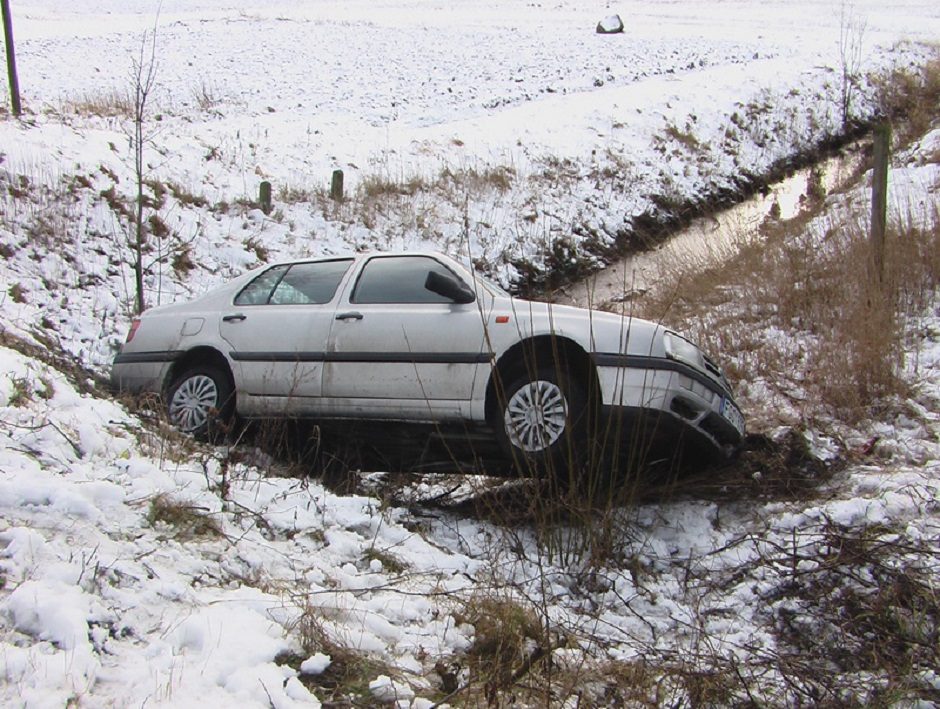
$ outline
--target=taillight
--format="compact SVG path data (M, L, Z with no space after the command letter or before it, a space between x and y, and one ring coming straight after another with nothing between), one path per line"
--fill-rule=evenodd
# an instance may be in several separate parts
M132 323L126 338L125 343L130 343L139 328L140 324L140 318L135 318Z

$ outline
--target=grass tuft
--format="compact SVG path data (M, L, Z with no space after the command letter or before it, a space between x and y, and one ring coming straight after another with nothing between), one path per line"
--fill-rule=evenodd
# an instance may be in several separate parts
M33 388L28 378L24 377L12 377L12 387L8 399L7 405L18 408L26 406L33 400Z
M184 279L190 272L196 268L196 264L193 258L191 245L186 244L176 251L171 262L171 266L174 272L180 279Z
M73 98L68 99L64 102L63 110L68 113L86 117L117 118L131 118L133 114L133 99L126 91L112 90L96 94L86 94Z
M370 701L374 701L370 694L369 682L381 674L394 677L395 673L387 664L355 650L337 641L328 630L323 611L305 599L302 603L301 613L294 624L288 630L296 639L300 649L281 653L275 659L275 663L289 666L299 672L301 664L308 658L317 653L329 656L330 664L324 672L316 675L299 674L300 681L324 703L333 706L368 706Z
M492 706L497 701L500 694L508 690L530 671L535 663L546 657L550 649L544 641L546 634L539 616L535 611L508 597L482 593L467 600L460 613L454 614L457 623L470 623L475 629L474 639L466 654L470 672L468 686L482 688L485 699Z
M14 283L9 287L8 292L13 302L20 304L26 304L28 301L26 297L26 291L21 283Z
M148 522L153 526L160 524L170 527L174 530L174 537L180 541L190 541L202 538L219 538L223 536L222 531L216 520L203 510L192 505L175 500L163 493L152 498L147 516Z

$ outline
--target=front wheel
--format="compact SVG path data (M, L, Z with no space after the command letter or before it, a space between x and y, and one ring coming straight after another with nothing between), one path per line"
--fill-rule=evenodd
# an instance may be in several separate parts
M234 406L233 388L228 376L218 368L210 365L200 365L187 370L174 380L167 392L167 411L170 422L180 430L201 439L214 440L220 438L231 419Z
M523 472L548 473L554 476L571 470L578 463L577 458L585 440L587 400L584 390L565 372L552 367L540 367L535 372L519 376L512 380L506 388L493 421L500 443L510 456L514 465Z

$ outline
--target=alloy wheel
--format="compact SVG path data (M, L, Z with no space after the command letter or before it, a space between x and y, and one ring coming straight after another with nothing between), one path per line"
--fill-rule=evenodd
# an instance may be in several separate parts
M185 432L190 433L206 425L212 411L218 408L219 400L219 394L216 382L209 376L202 374L197 374L184 380L173 393L169 408L169 417L172 423Z
M568 416L568 407L563 391L556 383L545 380L535 380L521 387L512 395L505 409L504 422L507 435L513 445L529 453L539 452L549 448L561 437L565 430Z

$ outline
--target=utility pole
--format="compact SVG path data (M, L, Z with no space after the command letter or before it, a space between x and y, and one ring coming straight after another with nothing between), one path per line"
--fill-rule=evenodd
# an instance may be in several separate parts
M12 17L9 4L9 0L0 0L0 8L2 8L2 13L8 72L13 115L19 117L21 114L21 107L13 41Z

